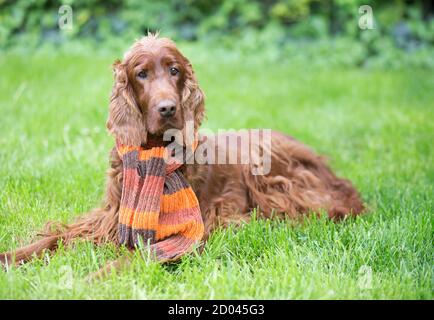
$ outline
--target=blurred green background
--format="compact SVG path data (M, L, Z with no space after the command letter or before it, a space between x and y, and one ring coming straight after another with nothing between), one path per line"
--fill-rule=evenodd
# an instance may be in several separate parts
M434 68L434 26L432 1L410 1L399 0L389 1L347 0L218 0L214 1L202 0L128 0L124 1L82 0L20 0L14 1L0 0L0 49L21 45L27 48L51 45L58 46L78 39L81 44L88 42L101 50L101 43L105 43L104 48L124 48L134 40L148 31L160 30L163 34L178 40L199 42L239 51L250 54L257 51L266 51L272 59L277 60L288 57L293 61L302 63L354 66L377 66L398 69L401 65ZM61 31L58 27L58 9L63 4L69 4L73 10L73 27L71 31ZM361 30L357 24L360 17L359 8L363 5L369 5L373 8L374 30Z

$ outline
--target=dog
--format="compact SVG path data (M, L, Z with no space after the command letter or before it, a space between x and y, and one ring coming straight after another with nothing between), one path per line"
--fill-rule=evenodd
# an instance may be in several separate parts
M288 217L294 219L313 212L326 211L330 218L338 220L348 216L357 216L365 210L359 194L350 181L337 177L327 165L323 157L316 154L309 148L286 134L269 131L269 154L270 166L265 174L253 174L254 165L250 163L185 164L182 169L185 177L192 187L199 201L205 231L203 242L216 228L250 221L254 208L260 218ZM134 43L121 60L114 62L114 83L111 96L107 124L108 131L118 142L128 145L149 147L167 145L163 138L165 131L173 129L186 133L186 123L191 123L191 130L197 135L205 114L205 96L199 85L191 63L177 48L172 40L149 34ZM122 190L122 162L114 146L110 153L110 168L108 172L105 196L102 206L84 215L75 222L67 226L49 224L42 234L42 238L28 246L0 255L0 262L4 264L21 263L41 255L47 250L55 250L60 240L67 245L77 238L89 240L97 244L112 242L118 244L118 214ZM230 151L226 145L215 143L219 136L207 136L199 141L199 146L212 145L209 150ZM126 264L122 259L109 264L99 274ZM240 134L234 138L238 146ZM231 139L231 133L224 136Z

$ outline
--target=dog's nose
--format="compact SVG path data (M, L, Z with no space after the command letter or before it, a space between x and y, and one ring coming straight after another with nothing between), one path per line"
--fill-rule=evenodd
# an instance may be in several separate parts
M176 111L176 105L173 101L167 100L163 100L165 101L161 101L157 106L157 109L161 116L161 117L165 118L169 118L175 115Z

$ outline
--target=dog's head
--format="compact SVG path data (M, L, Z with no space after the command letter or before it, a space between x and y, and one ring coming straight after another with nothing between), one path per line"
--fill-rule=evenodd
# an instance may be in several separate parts
M114 62L115 83L113 87L107 124L108 130L123 144L138 146L147 142L149 138L158 139L168 129L184 129L186 121L193 121L195 132L199 127L204 115L204 95L197 82L190 62L181 54L172 41L166 38L160 38L156 35L150 34L135 42L125 54L123 60Z

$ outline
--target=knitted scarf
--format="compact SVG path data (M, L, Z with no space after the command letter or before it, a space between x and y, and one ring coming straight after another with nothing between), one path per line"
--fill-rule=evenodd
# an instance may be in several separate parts
M182 164L168 161L167 151L166 147L153 147L149 149L122 145L118 143L117 150L123 162L123 176L122 193L119 214L119 243L131 248L136 247L140 244L150 250L152 257L161 262L172 261L176 260L186 253L191 251L203 236L204 227L197 198L189 184L182 174L179 169Z

